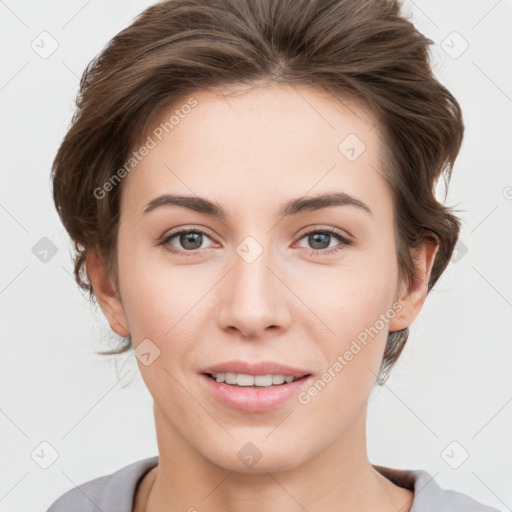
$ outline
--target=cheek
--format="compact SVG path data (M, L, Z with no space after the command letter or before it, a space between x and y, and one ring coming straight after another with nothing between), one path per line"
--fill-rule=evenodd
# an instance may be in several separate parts
M392 289L386 279L365 281L352 273L351 279L345 279L345 286L339 288L336 293L333 289L329 301L325 303L324 318L335 334L325 337L320 343L325 359L323 371L314 384L300 399L300 403L311 404L310 411L315 410L319 414L324 415L323 411L330 411L325 413L325 422L332 422L334 430L338 432L345 428L366 403L378 375L388 335L389 320L393 317L395 311L392 307Z
M393 246L381 251L376 250L354 251L337 265L323 269L310 270L302 285L304 294L308 293L311 304L319 314L328 315L332 330L344 339L348 336L354 336L358 329L371 326L391 305L395 294L397 278L397 268Z
M155 266L148 258L142 242L136 240L128 230L121 227L119 232L118 245L118 260L120 288L124 311L128 322L132 338L135 345L142 339L156 337L157 332L161 336L171 327L173 318L172 312L176 310L176 305L172 301L176 296L172 288L172 284L162 276L162 269Z
M156 257L147 256L150 251L138 248L141 244L120 232L118 258L120 286L124 310L134 345L147 338L151 339L163 353L171 342L174 348L172 353L177 357L177 350L186 351L197 337L194 331L201 322L201 318L209 313L205 313L204 308L208 303L207 292L213 288L218 277L213 268L207 265L187 266L173 266L162 248L151 248Z
M386 278L382 279L370 279L366 275L359 280L351 280L346 282L346 288L338 294L336 305L336 310L332 311L333 315L337 313L337 326L339 333L345 341L347 337L354 338L367 329L376 326L379 331L383 330L382 322L378 320L388 311L392 304L394 290L393 283Z
M388 336L389 322L396 314L394 301L398 270L392 246L387 252L373 253L371 257L361 258L358 263L346 268L340 269L335 282L325 283L325 292L317 302L318 311L323 311L323 317L333 333L325 338L324 349L328 356L330 366L342 356L343 372L352 376L356 382L364 372L370 380L375 377L368 369L378 373Z

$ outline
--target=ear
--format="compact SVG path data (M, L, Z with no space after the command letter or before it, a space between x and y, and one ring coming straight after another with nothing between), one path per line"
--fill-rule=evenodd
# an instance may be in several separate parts
M428 285L434 261L439 248L439 243L436 237L426 237L420 246L412 249L412 256L416 271L415 276L409 290L405 290L403 284L397 300L401 302L402 308L400 311L389 323L389 332L403 329L411 325L421 310L427 295L428 289Z
M112 330L119 335L126 338L130 335L126 318L121 300L116 291L112 277L108 275L106 263L99 253L95 251L91 251L88 256L86 262L87 273L94 290L95 295L102 310L109 323Z

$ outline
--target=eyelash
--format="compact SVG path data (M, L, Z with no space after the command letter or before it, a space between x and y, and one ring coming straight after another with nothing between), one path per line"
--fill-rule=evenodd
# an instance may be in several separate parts
M332 235L341 243L332 248L323 250L311 249L308 254L310 256L320 256L334 253L343 250L345 246L350 246L352 241L343 236L336 230L332 228L321 228L323 229L313 230L303 234L299 239L300 240L310 235L319 233ZM174 232L164 238L157 244L165 247L163 248L172 253L182 255L186 257L196 257L200 255L199 250L189 251L182 251L172 248L171 250L169 243L172 239L181 234L200 233L212 238L207 232L200 228L195 228L191 229L185 229Z

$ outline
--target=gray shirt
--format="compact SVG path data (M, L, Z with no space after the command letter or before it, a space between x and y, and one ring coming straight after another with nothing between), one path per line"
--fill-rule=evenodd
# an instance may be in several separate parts
M46 512L132 512L135 492L139 483L147 472L158 464L159 456L154 456L130 464L111 474L88 481L68 491L59 497ZM372 465L376 470L396 485L412 490L414 494L413 504L410 512L501 512L496 509L484 505L464 494L451 490L442 489L430 475L423 470L400 470L376 465Z

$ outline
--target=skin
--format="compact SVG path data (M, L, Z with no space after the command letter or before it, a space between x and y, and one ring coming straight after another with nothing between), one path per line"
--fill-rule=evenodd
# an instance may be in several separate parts
M99 303L113 330L121 336L131 335L135 348L148 337L161 353L148 367L137 360L143 378L153 398L160 464L145 476L137 491L134 512L201 510L258 512L264 510L324 512L329 511L409 511L414 493L391 483L373 468L366 454L366 416L368 399L376 380L389 331L403 329L413 322L423 305L437 246L427 241L413 252L418 275L409 289L399 279L395 248L391 193L382 176L382 144L378 126L364 107L352 101L349 108L317 89L273 84L244 90L229 96L202 91L193 95L199 104L124 178L118 243L119 295L100 255L91 251L86 268ZM294 398L275 410L254 414L228 408L211 396L199 380L198 371L206 366L234 359L254 361L271 360L307 369L319 378L349 347L358 334L398 302L402 308L310 403L303 405ZM372 214L349 204L304 212L278 220L277 212L287 200L340 190L368 204ZM222 219L176 206L161 207L143 215L145 204L162 193L196 195L218 202L229 215ZM199 227L209 232L195 247L196 258L184 256L187 250L176 236L167 244L182 254L170 252L157 242L177 229ZM324 239L324 246L314 244L306 234L330 227L354 242L335 253L310 255L311 249L325 251L341 244L335 237ZM351 132L364 142L366 149L355 161L349 161L337 147ZM248 264L235 250L247 236L252 236L264 250L254 262ZM236 453L249 441L263 454L251 469L242 464ZM153 123L153 127L170 116L176 105Z

